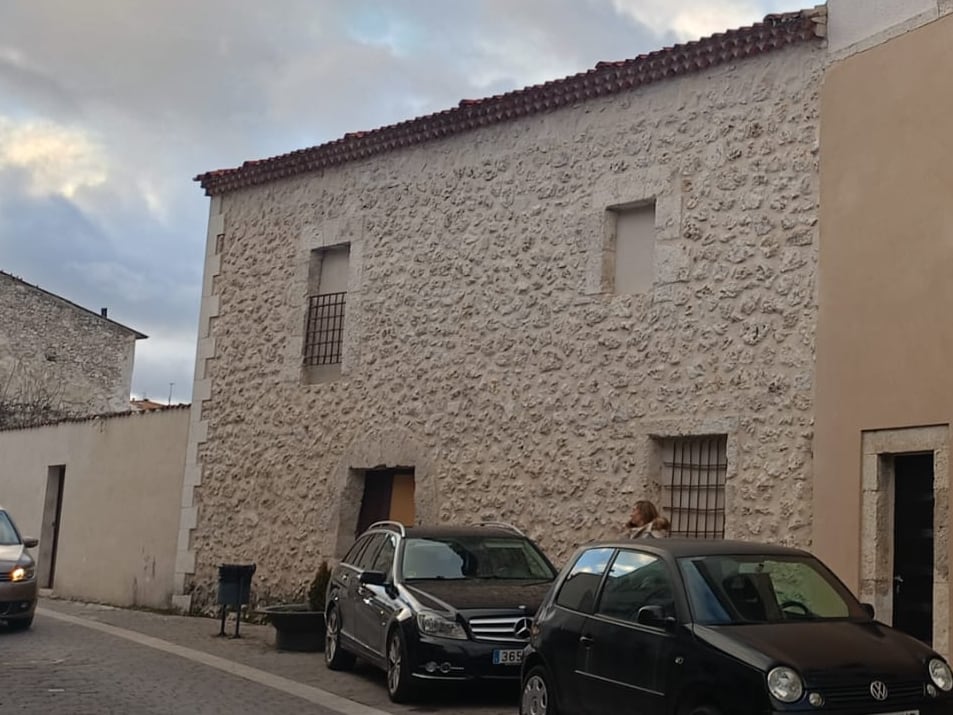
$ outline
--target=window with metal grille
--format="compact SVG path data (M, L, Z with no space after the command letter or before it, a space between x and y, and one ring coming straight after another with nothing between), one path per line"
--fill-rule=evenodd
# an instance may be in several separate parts
M309 366L316 365L331 365L341 363L345 309L347 292L310 295L304 347L304 364Z
M683 537L717 539L724 538L725 528L725 484L727 468L727 436L723 435L672 438L661 440L662 456L662 467L661 480L663 509L671 516L672 536Z

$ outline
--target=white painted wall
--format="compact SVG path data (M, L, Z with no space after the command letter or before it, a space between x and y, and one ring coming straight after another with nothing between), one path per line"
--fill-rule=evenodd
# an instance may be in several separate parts
M43 512L49 466L66 464L65 481L53 591L58 596L122 606L170 607L189 418L189 408L172 409L0 432L0 502L10 511L24 535L42 538ZM44 544L32 551L38 557Z

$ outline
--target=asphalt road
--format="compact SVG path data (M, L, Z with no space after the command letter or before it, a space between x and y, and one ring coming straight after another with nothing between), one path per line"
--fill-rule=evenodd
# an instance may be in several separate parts
M438 713L449 715L515 715L518 690L513 688L454 688L436 692L412 706L391 706L383 692L383 675L368 667L359 667L354 673L325 673L320 654L293 654L289 660L252 638L229 642L211 637L210 621L126 611L89 612L68 604L40 608L32 630L12 633L0 626L0 712L45 715L107 715L316 713L323 715L381 715L385 713Z

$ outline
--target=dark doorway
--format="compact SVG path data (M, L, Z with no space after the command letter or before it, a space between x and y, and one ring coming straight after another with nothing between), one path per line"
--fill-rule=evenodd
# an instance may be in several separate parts
M397 521L408 526L414 524L414 471L412 467L399 467L390 469L373 469L364 471L364 491L357 526L357 534L361 533L375 521L390 520Z
M41 588L53 588L55 569L65 478L65 465L56 465L48 467L47 481L38 561L38 581Z
M900 455L894 457L894 519L893 626L928 644L932 643L933 626L934 518L934 486L933 453Z

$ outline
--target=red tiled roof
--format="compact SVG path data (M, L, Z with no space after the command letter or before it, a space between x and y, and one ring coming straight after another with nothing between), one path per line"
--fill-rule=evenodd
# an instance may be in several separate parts
M320 145L261 160L246 161L239 167L208 172L195 177L210 196L340 164L482 127L552 110L576 103L631 90L637 87L783 48L790 45L815 39L822 33L816 26L824 20L822 8L766 16L763 22L617 62L600 62L593 70L483 99L461 101L457 107L373 130L347 133L343 138Z
M146 398L141 399L131 399L130 403L133 409L139 411L150 411L166 409L171 406L155 402Z

